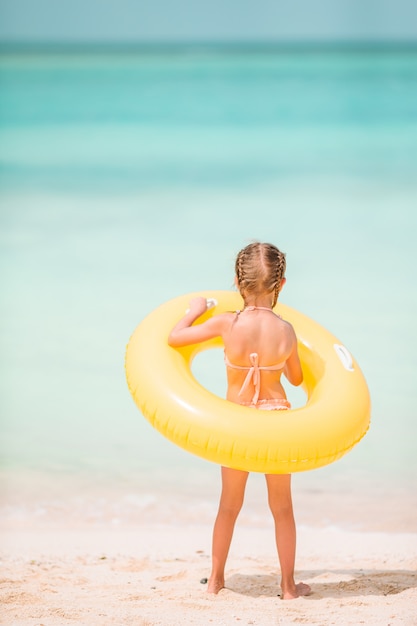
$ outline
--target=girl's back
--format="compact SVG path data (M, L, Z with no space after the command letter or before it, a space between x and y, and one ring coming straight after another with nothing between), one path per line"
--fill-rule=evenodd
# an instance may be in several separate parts
M228 382L228 389L227 398L232 401L247 404L253 399L258 376L259 399L286 398L285 392L280 381L281 374L284 370L287 361L294 349L294 336L290 325L273 313L271 308L267 307L249 307L233 315L230 325L230 330L224 337ZM252 367L251 383L244 390L242 387Z

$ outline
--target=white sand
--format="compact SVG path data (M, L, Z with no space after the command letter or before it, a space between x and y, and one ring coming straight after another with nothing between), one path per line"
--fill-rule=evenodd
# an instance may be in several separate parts
M297 579L310 583L313 590L311 597L282 602L278 596L278 571L271 528L237 527L228 563L226 588L215 597L206 593L206 586L199 581L209 574L211 526L207 525L184 526L146 523L134 529L130 527L113 529L88 528L76 530L67 529L3 530L1 537L2 568L1 581L1 624L21 626L62 626L66 624L150 626L256 624L260 626L285 626L295 624L356 626L363 624L374 626L417 625L417 533L351 532L334 528L298 528Z
M232 625L285 626L305 624L309 626L417 626L417 508L413 489L388 488L383 482L371 489L359 490L359 480L332 486L329 481L316 481L314 490L307 477L294 479L294 498L298 532L296 579L311 584L312 596L284 602L279 597L279 570L271 516L268 510L263 476L251 475L244 507L238 521L226 569L226 588L216 596L209 595L200 580L209 576L212 525L217 507L218 474L217 469L207 479L191 474L186 481L174 481L175 487L160 481L160 487L130 483L65 479L59 475L43 480L33 472L20 476L16 473L3 477L0 504L0 623L9 626L64 626L68 624L87 626L182 626L186 625L211 626Z

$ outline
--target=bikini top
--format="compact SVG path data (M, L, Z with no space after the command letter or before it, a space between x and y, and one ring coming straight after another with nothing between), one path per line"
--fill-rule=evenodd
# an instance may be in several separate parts
M260 371L278 371L283 369L286 361L271 365L265 366L260 366L258 361L259 361L258 353L254 352L249 354L251 365L249 366L241 366L231 363L226 354L224 354L225 365L234 369L243 370L247 370L248 372L238 395L241 396L252 381L255 391L252 401L255 405L258 400L260 391ZM244 310L249 310L262 309L271 311L271 309L264 307L256 307L248 307ZM240 310L235 313L240 314Z

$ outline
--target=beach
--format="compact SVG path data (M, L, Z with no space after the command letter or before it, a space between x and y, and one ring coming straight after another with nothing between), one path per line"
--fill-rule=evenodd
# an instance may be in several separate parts
M414 330L417 311L414 270L417 193L417 54L415 49L300 49L225 50L215 46L201 49L184 48L171 55L164 49L89 52L85 50L7 51L1 56L0 185L0 254L3 322L0 331L0 537L1 573L0 622L6 626L209 625L415 626L417 599L416 403ZM214 597L206 593L210 564L211 534L219 497L219 468L173 445L152 428L133 403L123 370L126 345L139 322L168 299L195 291L233 288L235 253L253 239L272 242L287 254L287 281L280 299L330 330L352 354L363 372L372 398L371 424L368 433L345 457L327 467L293 476L293 494L298 536L296 578L312 585L312 595L289 602L280 600L278 562L263 475L251 475L226 568L226 588ZM199 384L224 398L225 376L222 350L213 350L197 356L192 370ZM306 402L306 396L285 385L294 408Z
M279 575L272 523L266 504L261 475L251 475L246 500L236 527L226 571L226 588L216 596L208 594L203 580L209 576L212 523L217 505L216 484L204 498L202 493L208 485L203 482L200 492L176 494L162 488L136 492L84 486L66 499L70 486L61 480L61 495L45 482L37 497L15 484L9 496L9 506L2 509L1 536L1 624L17 626L60 626L64 624L134 624L140 626L155 626L256 624L263 626L299 624L356 626L362 623L374 626L412 626L417 623L415 608L417 600L417 559L416 506L409 493L381 493L369 499L369 491L355 495L332 489L318 493L294 476L294 503L298 526L296 578L311 585L312 595L288 602L280 600Z
M160 524L155 521L134 528L100 529L10 530L2 533L1 623L15 626L79 624L88 625L134 624L138 626L166 626L223 624L229 626L236 623L269 626L293 624L356 626L360 624L411 626L417 623L415 608L417 601L417 533L353 532L331 528L299 528L297 579L309 583L313 590L311 596L283 602L279 597L277 562L272 545L272 529L237 526L230 556L225 588L216 596L208 594L202 580L208 576L210 563L210 525Z
M2 623L19 625L108 624L162 625L166 626L223 624L229 626L236 623L269 626L293 624L357 626L362 623L377 626L397 625L411 626L417 623L415 609L417 600L416 559L417 538L415 534L354 533L325 530L302 530L299 549L302 554L298 561L297 575L312 586L312 596L291 601L281 601L278 595L276 560L271 552L267 534L252 528L239 529L236 533L226 586L217 596L208 595L200 580L206 576L209 568L209 528L204 526L178 527L154 524L124 531L100 531L11 532L3 537L10 551L2 560Z

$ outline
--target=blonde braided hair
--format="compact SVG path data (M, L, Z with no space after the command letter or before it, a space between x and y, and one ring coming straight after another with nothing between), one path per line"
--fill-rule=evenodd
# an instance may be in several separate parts
M235 271L239 291L246 305L246 298L250 295L255 296L261 296L268 292L274 295L271 302L273 308L276 304L278 299L282 279L285 277L286 263L286 256L274 244L254 242L242 249L237 255L235 265Z

